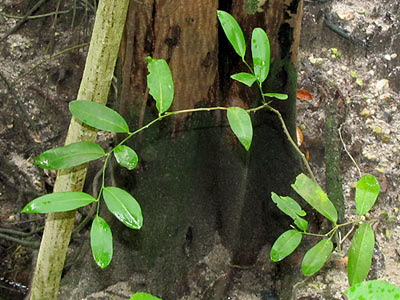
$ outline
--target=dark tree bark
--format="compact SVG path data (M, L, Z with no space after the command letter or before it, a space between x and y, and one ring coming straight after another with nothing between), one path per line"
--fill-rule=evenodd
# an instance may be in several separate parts
M215 243L215 235L218 234L223 244L230 252L230 263L246 267L254 263L260 250L265 244L272 243L287 227L288 221L276 208L270 199L271 191L284 195L292 194L290 185L301 170L300 161L289 144L277 116L266 110L253 115L254 136L250 151L246 152L230 131L224 112L208 112L184 115L164 120L133 139L130 144L140 155L140 167L133 172L118 171L119 184L129 190L141 204L144 216L144 227L137 233L115 222L113 228L118 247L110 270L96 271L93 280L106 286L107 278L129 278L129 270L146 273L147 289L166 300L177 299L188 291L187 277ZM302 0L268 0L262 11L250 16L244 9L245 0L234 1L162 0L131 1L121 54L122 91L119 109L130 121L131 128L139 127L156 118L155 106L146 89L146 57L165 58L170 65L175 83L175 98L172 110L220 105L225 106L255 107L261 103L257 88L247 87L231 80L229 76L245 68L218 26L216 10L221 9L232 13L241 25L249 44L252 28L261 27L267 31L271 43L272 61L270 76L264 87L265 91L288 93L290 99L272 105L281 112L291 133L295 134L296 102L296 65L302 10ZM247 61L251 61L249 47ZM71 274L69 280L75 280Z

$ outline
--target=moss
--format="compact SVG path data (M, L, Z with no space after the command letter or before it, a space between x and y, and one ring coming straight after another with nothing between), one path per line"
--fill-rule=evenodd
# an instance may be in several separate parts
M344 214L344 198L342 186L342 180L340 176L340 145L338 133L338 122L337 107L335 101L328 103L326 120L324 130L324 158L326 169L326 180L325 184L327 194L329 198L335 206L338 212L339 222L343 222Z

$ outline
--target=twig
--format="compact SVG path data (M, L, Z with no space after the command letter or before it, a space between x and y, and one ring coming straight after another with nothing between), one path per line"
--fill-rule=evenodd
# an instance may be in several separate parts
M40 242L34 241L28 241L12 237L2 233L0 233L0 238L6 240L16 243L17 243L24 246L32 248L39 248L40 246Z
M344 123L343 123L339 126L338 133L339 133L339 137L343 146L345 151L352 161L356 167L358 171L359 175L360 178L362 175L361 171L358 165L348 150L344 141L342 137L341 130Z
M313 180L313 181L317 183L317 181L306 158L305 156L298 147L297 145L292 138L286 126L285 122L282 117L282 116L279 111L275 109L268 105L267 108L271 111L277 115L281 123L283 130L289 141L292 145L303 161L303 162L307 169L309 174Z
M63 10L65 11L52 12L44 14L29 16L28 15L27 19L36 19L48 17L52 16L56 14L65 14L70 12L70 10ZM7 14L3 12L0 11L0 15L1 15L8 18L17 19L22 19L25 17L23 16L19 16Z
M30 16L43 4L48 0L39 0L27 13L20 21L18 21L16 25L0 39L0 43L7 39L9 35L10 35L14 33L25 23L29 16Z
M72 234L79 233L79 232L92 218L96 211L96 209L97 205L92 204L92 205L88 213L81 223L79 223L74 229ZM96 174L93 180L92 194L94 198L97 198L98 194L98 188L99 180L102 174L103 170L101 167L98 172Z
M24 237L28 237L33 235L43 230L44 227L40 227L37 229L30 232L25 232L17 230L6 228L1 228L0 226L0 233L5 233L13 235L16 235Z
M325 14L324 17L324 22L329 29L336 33L340 36L346 39L363 48L367 47L366 46L366 43L362 40L351 35L348 30L344 29L339 26L334 24Z

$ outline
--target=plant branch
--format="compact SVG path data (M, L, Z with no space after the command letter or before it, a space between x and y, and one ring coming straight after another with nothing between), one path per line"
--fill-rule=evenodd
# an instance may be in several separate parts
M305 156L301 151L295 142L292 138L286 126L285 122L282 117L282 116L279 111L275 109L268 105L266 107L271 111L277 115L280 121L285 134L292 145L293 147L300 156L303 161L303 162L307 169L309 174L313 180L314 181L317 183L316 179L307 160Z

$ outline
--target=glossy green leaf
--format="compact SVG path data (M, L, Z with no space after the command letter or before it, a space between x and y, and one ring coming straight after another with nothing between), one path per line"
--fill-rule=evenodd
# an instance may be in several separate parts
M274 203L276 203L277 207L283 212L289 216L294 220L299 216L304 216L307 214L306 213L301 207L293 198L289 197L282 197L277 195L276 193L272 192L271 197Z
M98 144L90 142L77 142L69 145L51 149L46 151L39 156L34 159L35 164L40 167L46 169L50 169L54 170L68 168L72 167L77 166L84 163L95 160L104 156L105 152Z
M324 191L320 188L318 184L304 174L299 174L296 179L295 183L291 185L294 190L316 210L325 217L332 222L336 224L337 220L337 211L332 202L328 198Z
M97 200L90 195L86 193L80 192L58 192L44 195L37 198L28 203L22 210L21 212L26 213L43 213L60 212L72 210L85 206Z
M365 214L373 207L380 192L380 186L378 181L374 175L370 174L366 174L359 180L356 186L356 190L355 197L357 214L361 216Z
M97 129L111 132L124 133L129 133L129 128L126 121L119 113L114 110L96 102L80 100L76 100L69 103L69 108L72 114L77 118L84 123L89 125Z
M135 229L141 229L143 222L143 218L141 209L138 203L129 193L122 189L115 187L107 187L103 189L103 196L107 206L111 213L119 220L128 227Z
M246 45L243 33L240 26L232 15L224 11L218 10L217 13L219 21L227 37L234 49L237 54L238 54L243 60L246 52Z
M129 300L163 300L161 299L156 297L150 294L144 292L140 292L133 295Z
M273 245L270 252L270 257L272 261L276 262L280 261L292 253L299 245L302 239L302 235L299 231L291 229L287 231L280 235Z
M305 276L310 276L314 274L320 270L324 265L332 252L333 248L333 242L329 239L323 239L310 249L306 253L303 259L301 268L302 272Z
M254 75L249 73L241 72L242 73L238 73L230 76L232 77L231 78L240 82L250 87L257 79Z
M231 128L234 133L246 150L249 150L252 141L253 131L252 124L250 116L247 111L241 108L237 107L229 107L227 111L227 117Z
M352 240L350 248L348 254L348 278L350 286L362 282L367 276L370 269L372 260L373 252L375 241L374 233L371 227L368 223L364 223L357 229Z
M289 197L282 197L277 195L276 193L272 192L271 194L271 198L280 210L290 217L295 221L296 226L298 226L301 230L305 231L306 230L308 226L308 222L300 217L306 215L306 213L301 207L293 198Z
M297 217L294 221L294 223L300 230L305 231L307 230L308 226L308 221L307 221L304 219L300 217Z
M264 96L269 97L278 98L276 99L282 100L286 100L288 99L288 95L287 94L275 93L265 93Z
M395 285L383 280L371 280L356 284L352 286L344 292L347 296L349 300L400 300L400 288Z
M149 72L147 76L147 82L150 94L156 102L156 106L159 114L166 112L170 107L173 101L174 97L174 85L171 71L167 63L164 59L158 59L147 57L148 65L147 67Z
M92 223L90 234L90 240L92 253L95 261L98 266L103 269L107 267L110 263L112 259L113 255L113 242L112 233L110 228L108 224L102 217L96 216Z
M260 83L264 82L268 75L270 66L270 45L268 37L266 33L263 29L259 28L255 28L252 33L251 46L253 62L254 73Z
M138 157L135 151L131 148L125 145L120 145L114 148L114 155L118 163L122 166L130 170L132 170L137 167L138 161Z

